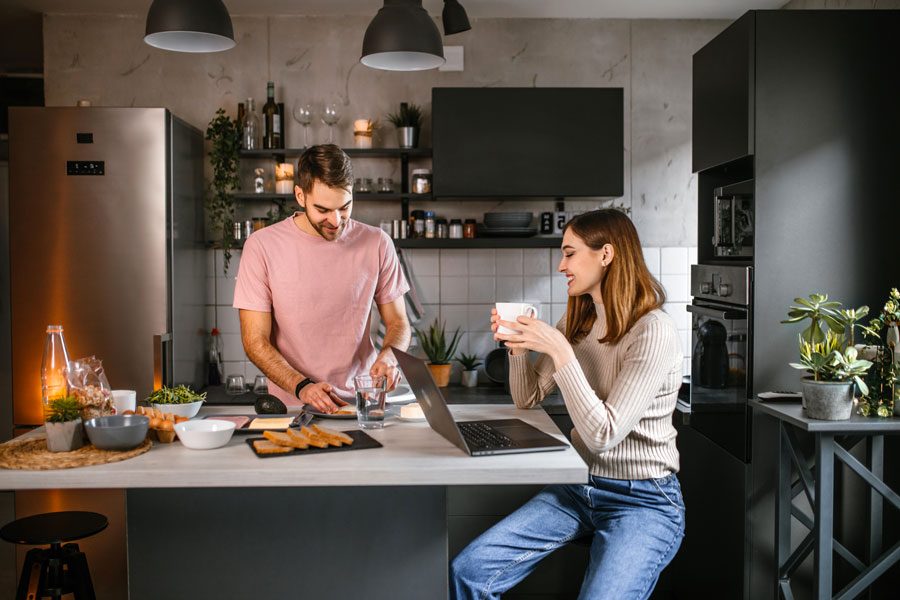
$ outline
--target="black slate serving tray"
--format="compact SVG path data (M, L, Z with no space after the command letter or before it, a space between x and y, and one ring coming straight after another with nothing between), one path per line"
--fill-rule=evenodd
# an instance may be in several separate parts
M359 430L342 431L354 440L353 445L343 445L339 447L330 446L325 448L310 447L304 450L294 448L292 452L277 454L257 454L253 445L254 441L267 439L264 437L255 437L246 439L247 443L255 454L260 458L268 458L301 455L347 451L377 448L383 447L382 444L364 432Z

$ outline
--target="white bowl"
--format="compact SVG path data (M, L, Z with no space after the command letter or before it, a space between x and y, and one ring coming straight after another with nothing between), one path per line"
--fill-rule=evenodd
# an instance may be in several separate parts
M192 418L197 415L204 401L197 401L192 403L180 404L153 404L153 408L164 413L170 413L179 416L190 418Z
M235 423L229 421L212 419L202 419L204 420L186 421L173 426L177 436L185 447L200 450L219 448L227 444L231 438L235 428Z

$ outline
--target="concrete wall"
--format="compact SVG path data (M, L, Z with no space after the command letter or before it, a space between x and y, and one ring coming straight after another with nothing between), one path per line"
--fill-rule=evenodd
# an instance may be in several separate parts
M691 55L726 26L727 21L651 20L480 19L473 22L473 30L444 40L465 47L464 72L391 73L368 69L357 62L368 17L234 17L237 47L223 54L187 55L156 50L143 43L144 17L47 15L44 21L46 105L72 105L81 97L103 106L166 106L202 130L220 105L233 115L239 102L252 95L261 104L267 79L276 81L276 99L285 102L288 114L296 104L338 102L344 115L335 131L337 144L351 146L353 118L380 118L406 100L429 107L432 86L615 86L624 88L624 196L568 201L565 210L580 211L613 204L629 209L646 247L652 270L663 279L689 355L689 325L684 308L690 259L696 255L696 181L691 171ZM519 296L543 303L545 318L557 318L566 300L554 273L559 251L434 251L409 252L416 278L430 317L439 317L467 333L460 350L483 355L493 347L485 322L491 301ZM257 372L240 350L236 313L230 307L236 269L223 273L221 255L209 256L217 277L210 281L209 322L223 330L229 372L243 372L250 378ZM430 208L447 217L478 217L488 210L552 210L550 200L514 200L414 203L412 208ZM392 177L399 186L399 161L360 158L353 163L356 177ZM397 202L359 201L353 216L369 224L400 216ZM286 144L292 148L304 145L303 129L288 116ZM328 140L327 128L318 120L309 129L311 143ZM377 133L375 145L396 146L392 125ZM263 216L269 206L249 204L240 208L239 217ZM263 166L271 174L271 162L243 161L243 178L249 183L253 166ZM425 125L421 143L430 145L430 127Z

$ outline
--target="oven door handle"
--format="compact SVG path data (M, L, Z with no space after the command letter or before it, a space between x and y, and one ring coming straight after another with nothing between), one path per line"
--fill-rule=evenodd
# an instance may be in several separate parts
M686 308L688 312L704 316L725 320L743 320L747 318L747 313L743 310L716 309L692 304L688 304Z

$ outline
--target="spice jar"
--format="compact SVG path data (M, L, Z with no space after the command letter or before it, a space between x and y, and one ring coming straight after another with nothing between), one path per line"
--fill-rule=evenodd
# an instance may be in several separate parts
M419 210L415 210L411 212L410 221L411 238L425 238L425 211Z
M448 239L448 226L446 218L438 218L435 222L435 237L441 239Z
M463 237L467 239L472 239L476 237L476 223L475 219L466 219L464 224L463 231Z
M449 239L463 239L463 227L461 219L451 219L449 226Z
M412 172L411 185L413 194L430 194L432 189L432 174L430 169L414 169Z
M430 239L435 238L435 213L432 211L425 211L425 238Z
M243 237L243 230L241 222L233 222L233 241L240 241Z

